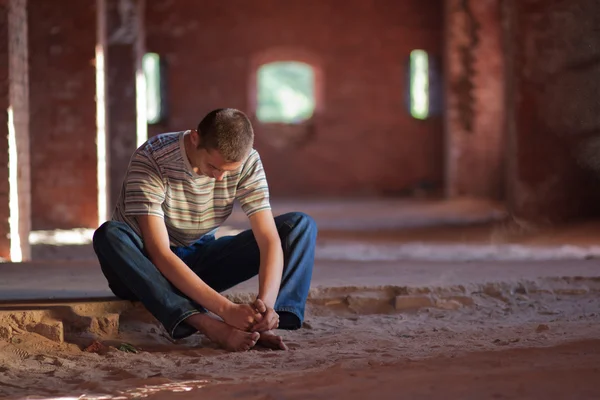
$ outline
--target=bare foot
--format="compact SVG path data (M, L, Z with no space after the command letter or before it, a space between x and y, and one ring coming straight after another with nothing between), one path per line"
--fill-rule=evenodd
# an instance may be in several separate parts
M264 331L266 332L261 332L257 344L261 345L261 346L276 350L288 350L287 345L283 341L282 337L274 334L272 331Z
M246 351L253 347L260 338L260 334L256 332L251 333L242 331L234 328L221 321L204 314L196 314L189 317L186 322L198 329L202 333L206 335L209 339L229 351Z

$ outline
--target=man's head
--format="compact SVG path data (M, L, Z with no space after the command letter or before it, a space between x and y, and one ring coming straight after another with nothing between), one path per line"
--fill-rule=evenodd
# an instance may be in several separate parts
M226 172L238 169L249 154L253 146L254 135L251 123L245 114L238 110L229 108L224 108L211 111L205 116L199 124L197 130L192 132L190 139L195 150L188 154L192 165L198 169L200 173L221 181Z

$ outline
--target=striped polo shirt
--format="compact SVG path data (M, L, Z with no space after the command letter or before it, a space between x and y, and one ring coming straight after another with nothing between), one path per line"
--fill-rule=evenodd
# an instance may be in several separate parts
M185 152L184 137L190 131L160 134L150 139L133 153L112 219L127 223L141 237L141 232L135 217L141 215L155 215L163 218L168 232L171 246L189 246L206 234L218 228L231 213L236 199L248 217L262 210L270 209L268 185L258 152L254 148L239 170L227 172L221 182L193 171Z

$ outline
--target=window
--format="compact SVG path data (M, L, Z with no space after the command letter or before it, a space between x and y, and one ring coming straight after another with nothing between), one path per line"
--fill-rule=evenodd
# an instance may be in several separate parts
M410 57L410 110L411 114L414 118L424 120L429 116L430 107L429 58L427 52L420 50L412 50Z
M146 86L146 102L147 124L155 124L161 121L164 114L162 90L162 75L160 58L158 54L154 53L146 53L143 57L142 64Z
M279 61L261 65L257 73L257 103L256 116L262 122L273 123L277 122L290 124L299 123L308 119L313 115L315 108L315 71L311 66L305 63L288 61L284 62Z

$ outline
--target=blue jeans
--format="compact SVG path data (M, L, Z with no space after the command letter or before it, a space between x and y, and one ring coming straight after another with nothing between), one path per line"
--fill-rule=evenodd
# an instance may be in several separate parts
M186 296L170 283L149 259L142 240L127 224L116 221L107 221L94 232L93 246L110 288L116 296L123 299L141 302L162 324L173 338L180 339L195 333L196 329L183 321L190 316L207 310ZM311 281L317 230L314 220L306 214L294 212L275 217L275 222L281 241L284 257L284 267L280 289L274 309L280 314L280 329L298 329L304 320L305 305ZM218 292L224 291L258 274L260 261L259 247L250 229L237 235L217 238L212 235L205 235L189 247L171 247L172 251L195 273L207 284Z

